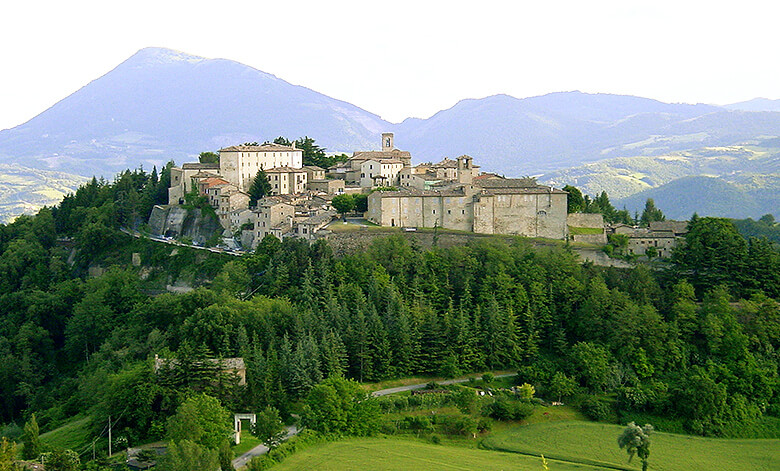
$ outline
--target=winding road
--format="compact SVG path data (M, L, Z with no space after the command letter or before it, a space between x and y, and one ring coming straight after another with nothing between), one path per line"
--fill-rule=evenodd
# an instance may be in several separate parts
M256 456L260 456L268 452L269 448L262 444L255 447L231 461L235 469L239 470L247 465L250 460ZM378 397L413 390L424 389L428 383L416 384L378 390L371 393L372 397ZM439 381L436 384L443 385L448 385L468 382L471 378L461 378L449 380ZM287 433L285 440L293 436L297 435L300 430L294 425L286 427ZM515 376L517 373L508 373L493 376L496 378Z

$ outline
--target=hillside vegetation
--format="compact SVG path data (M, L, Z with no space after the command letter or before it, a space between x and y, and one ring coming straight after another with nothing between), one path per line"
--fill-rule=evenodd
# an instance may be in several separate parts
M337 257L325 241L264 238L255 252L234 258L130 238L118 229L135 224L164 193L168 167L161 172L125 171L112 183L93 179L57 206L0 227L0 420L18 441L20 424L38 422L44 434L63 425L61 444L87 429L85 441L94 440L100 454L107 448L106 426L109 415L120 447L171 438L181 453L200 446L206 461L229 460L229 412L255 410L290 421L296 413L309 430L328 435L374 435L382 431L434 430L471 436L488 429L492 420L521 420L537 407L507 391L480 397L478 410L451 401L477 397L474 391L381 401L368 398L359 384L413 376L454 376L477 371L514 369L524 388L548 400L578 397L587 416L607 421L629 413L665 418L690 434L731 437L734 429L750 430L763 419L780 415L778 370L780 345L780 252L764 239L744 239L728 219L693 218L684 245L661 270L602 268L583 263L565 244L540 248L522 239L480 238L457 246L423 248L398 235L378 238L364 248ZM448 410L435 419L410 418L385 424L379 412L417 414L431 403ZM192 418L200 409L213 414L202 435L211 437L195 444L185 441ZM206 359L243 357L246 368L246 385ZM161 287L183 277L200 287L184 294L161 293ZM131 253L140 253L142 266L131 265ZM171 361L156 369L155 356Z
M314 446L297 453L278 465L271 468L275 471L298 470L307 469L325 471L359 470L368 469L379 471L405 471L415 469L422 469L434 471L459 470L468 471L477 469L492 470L509 469L521 471L536 471L542 469L542 458L491 451L436 445L408 440L385 438L368 438L344 440ZM550 469L564 471L601 469L597 467L549 460Z
M483 440L484 447L494 450L534 455L544 454L547 458L614 468L642 469L639 460L629 464L625 451L617 448L615 440L624 427L608 424L580 422L560 422L513 427L504 431L497 432ZM651 435L652 439L650 462L652 469L666 471L704 469L737 470L767 470L780 468L780 440L766 440L712 439L656 432Z

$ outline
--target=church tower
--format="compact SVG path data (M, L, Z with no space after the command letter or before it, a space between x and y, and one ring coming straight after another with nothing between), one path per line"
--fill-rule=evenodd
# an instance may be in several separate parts
M457 173L458 183L472 184L473 176L473 165L472 158L467 155L463 155L457 158Z
M393 144L394 134L392 133L382 133L382 151L384 152L388 152L393 150L394 148L394 142Z

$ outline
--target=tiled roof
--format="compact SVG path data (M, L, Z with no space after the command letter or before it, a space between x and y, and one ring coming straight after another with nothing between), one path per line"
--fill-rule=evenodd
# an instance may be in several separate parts
M302 152L301 149L297 149L290 146L286 146L275 144L264 144L256 146L244 146L246 145L231 146L221 149L220 152L288 152L295 151Z
M295 168L287 166L282 166L284 167L276 167L264 170L266 174L267 173L302 173L306 172L303 169L299 168Z
M390 151L361 151L353 153L353 155L349 160L367 160L372 159L376 160L399 159L411 159L411 154L407 151L402 151L398 149L394 149Z
M504 178L500 179L482 179L474 182L476 186L487 189L498 188L530 188L539 187L539 186L534 179L530 178L509 179ZM548 188L547 186L542 188Z

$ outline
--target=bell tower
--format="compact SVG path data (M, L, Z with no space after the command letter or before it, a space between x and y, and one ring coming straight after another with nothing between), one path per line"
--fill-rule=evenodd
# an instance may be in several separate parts
M392 133L382 133L382 151L385 152L392 151L394 148L394 142L393 144L394 134Z

